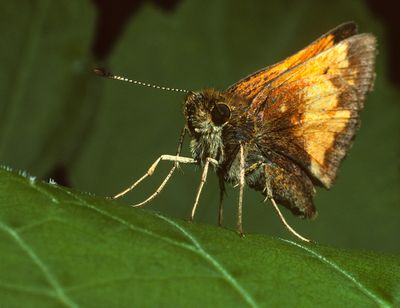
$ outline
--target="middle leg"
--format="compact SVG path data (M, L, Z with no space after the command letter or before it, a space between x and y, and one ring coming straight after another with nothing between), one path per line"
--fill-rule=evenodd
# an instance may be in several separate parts
M204 162L204 165L200 183L196 196L194 204L192 210L190 218L190 221L193 221L195 214L199 201L200 196L204 185L206 181L209 167L210 162L211 163L215 165L218 165L218 163L215 159L208 157L207 156L205 164Z
M242 214L243 196L245 180L245 162L243 145L241 144L240 143L240 147L239 156L240 154L239 161L239 196L237 218L237 230L240 236L243 237L244 235L243 231L242 218Z

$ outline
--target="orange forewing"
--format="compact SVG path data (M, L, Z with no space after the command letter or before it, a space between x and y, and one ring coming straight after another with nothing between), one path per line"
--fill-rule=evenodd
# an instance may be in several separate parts
M358 115L363 106L366 92L370 90L374 81L375 36L368 34L355 35L340 42L278 76L266 85L251 102L250 111L256 113L265 127L257 138L262 146L273 149L290 158L307 170L309 174L321 184L329 188L335 179L337 170L350 145L359 122Z
M248 100L252 100L264 87L269 82L289 69L309 59L339 42L357 33L357 27L355 23L349 22L339 26L325 34L302 50L282 61L278 63L258 71L242 79L230 87L226 92L239 96Z

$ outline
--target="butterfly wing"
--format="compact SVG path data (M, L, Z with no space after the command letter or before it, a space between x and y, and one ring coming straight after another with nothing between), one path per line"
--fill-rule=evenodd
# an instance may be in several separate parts
M343 24L328 32L305 48L294 55L276 64L260 70L244 78L228 88L227 93L241 97L247 100L252 100L265 86L268 83L275 78L291 68L309 59L323 51L333 46L339 42L357 33L357 28L356 24L352 22L348 22Z
M260 148L266 151L274 151L292 160L304 169L316 183L330 188L336 176L337 170L349 147L359 124L359 113L363 107L366 93L372 88L374 77L374 66L376 51L376 41L374 36L370 34L358 34L345 39L281 74L268 82L252 101L249 111L257 116L259 127L256 132L256 141Z

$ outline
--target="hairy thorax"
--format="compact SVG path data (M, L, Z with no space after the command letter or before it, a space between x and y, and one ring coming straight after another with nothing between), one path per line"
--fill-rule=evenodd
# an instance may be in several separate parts
M213 90L207 90L200 92L191 92L186 98L184 105L184 112L187 123L186 126L192 138L191 147L192 156L202 164L203 164L208 157L216 160L221 164L224 160L224 149L223 132L224 128L228 123L231 117L232 108L230 105L230 98L220 92Z
M198 138L194 138L191 140L190 147L193 158L203 163L207 157L212 158L216 160L220 163L223 161L224 157L222 134L222 128L213 128L208 131L204 131Z

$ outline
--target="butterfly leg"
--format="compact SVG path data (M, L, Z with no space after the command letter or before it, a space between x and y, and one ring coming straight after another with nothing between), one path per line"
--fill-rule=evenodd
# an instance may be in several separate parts
M138 204L132 206L136 207L141 206L155 198L162 190L174 172L179 166L179 163L187 163L191 164L198 163L191 158L183 157L179 156L181 152L184 137L186 133L185 127L181 132L178 144L176 156L166 155L161 155L151 166L146 173L129 187L123 191L114 196L113 199L115 199L123 196L132 190L147 177L151 176L154 172L160 161L164 160L168 161L173 161L174 163L172 167L166 177L154 193L144 201Z
M220 192L219 201L218 221L218 225L221 226L222 226L223 222L223 200L225 192L225 185L223 176L219 176L219 188Z
M239 199L238 203L237 222L237 230L240 236L243 237L244 235L243 231L242 218L242 214L243 196L245 181L245 162L243 145L241 143L240 145L240 149L239 156L240 154L239 160L240 158L239 171Z
M154 193L151 195L145 200L139 203L131 205L133 207L140 207L153 200L163 189L167 183L178 166L179 163L190 164L197 164L197 161L192 158L179 156L163 155L150 167L149 171L154 165L154 164L158 164L159 161L164 160L169 161L173 161L174 163L173 167L171 169L163 181ZM138 182L142 180L142 178L137 181ZM153 173L154 171L155 167L152 171ZM146 175L148 174L147 172ZM146 177L148 176L143 176Z
M209 167L210 162L211 163L215 165L218 165L218 163L215 159L208 157L207 157L205 162L204 165L200 183L198 189L193 207L191 212L190 221L193 221L195 214L199 201L200 196L204 185L206 181Z
M283 224L287 229L292 234L299 239L306 242L310 242L312 241L304 237L295 231L287 222L280 210L278 206L273 197L273 194L271 186L267 177L268 177L266 173L265 174L266 178L267 178L266 182L266 186L264 191L266 192L267 196L264 201L271 200L271 202L278 216Z

